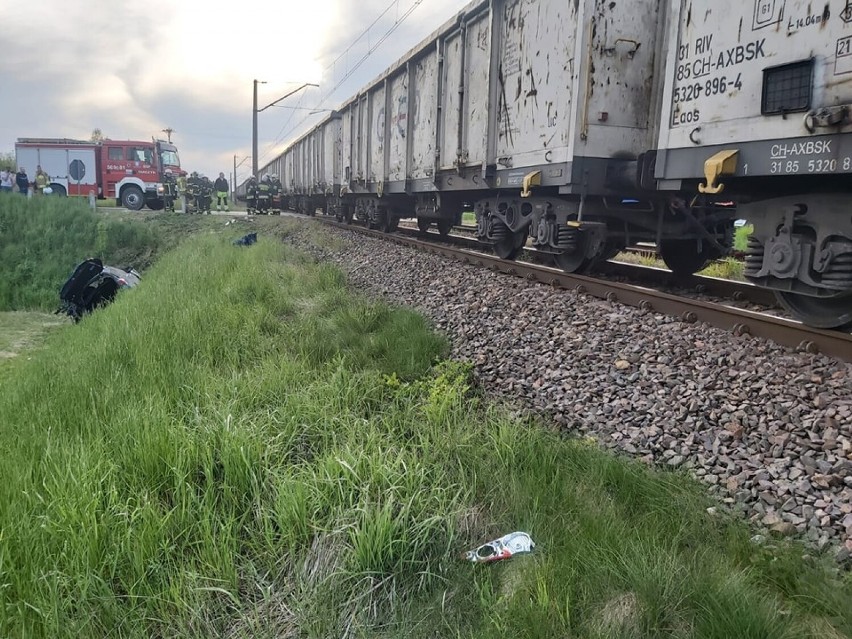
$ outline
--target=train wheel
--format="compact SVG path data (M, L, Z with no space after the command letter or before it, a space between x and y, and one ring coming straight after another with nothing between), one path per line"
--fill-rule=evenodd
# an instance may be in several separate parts
M418 229L423 233L429 232L428 231L431 226L431 220L424 218L418 218L417 221Z
M442 237L446 237L450 232L453 226L452 220L444 219L439 219L437 222L437 226L439 233Z
M507 234L505 238L494 244L494 251L496 255L502 259L509 260L515 259L525 245L527 236L526 230L515 233L510 232L507 228Z
M806 325L817 328L828 329L852 328L852 293L845 292L829 297L816 297L795 293L776 291L776 296L780 304Z
M589 261L586 257L585 252L581 247L572 251L568 251L554 254L554 261L556 265L566 273L576 273L585 269Z
M691 275L705 268L710 261L706 246L699 252L697 240L665 240L660 243L659 253L668 268L676 275L680 276Z

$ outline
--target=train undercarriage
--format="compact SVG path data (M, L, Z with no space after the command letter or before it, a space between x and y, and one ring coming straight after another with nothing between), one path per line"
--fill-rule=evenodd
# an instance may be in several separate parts
M397 229L400 219L416 219L419 229L424 232L435 226L441 235L449 234L453 226L461 223L462 210L474 208L478 241L503 259L514 259L525 247L553 256L553 264L567 272L581 272L616 255L620 250L640 242L656 243L661 259L677 277L701 271L710 262L732 253L735 219L744 218L755 226L745 256L745 277L757 285L773 290L783 306L807 325L830 329L852 326L852 220L846 208L846 196L786 197L735 206L732 202L705 198L632 199L554 195L540 192L528 198L483 192L477 194L449 195L437 193L415 196L400 194L375 195L350 193L335 197L317 196L290 197L290 207L308 215L319 209L343 222L357 221L388 233Z
M610 259L627 246L640 242L656 242L665 263L677 275L691 274L703 268L710 261L728 254L732 247L735 207L708 202L689 206L683 200L675 199L668 201L608 199L604 197L568 199L556 197L532 197L528 198L489 198L478 201L475 206L478 240L492 246L496 254L505 259L512 259L528 244L539 252L552 254L555 264L567 272L581 272L596 262Z

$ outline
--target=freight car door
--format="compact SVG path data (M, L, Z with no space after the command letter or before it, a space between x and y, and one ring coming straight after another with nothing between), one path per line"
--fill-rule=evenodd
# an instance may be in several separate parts
M561 0L507 0L502 5L498 28L500 36L498 56L499 66L492 81L497 83L497 106L496 130L490 134L496 136L497 164L516 168L569 160L567 151L572 95L577 18L576 2Z

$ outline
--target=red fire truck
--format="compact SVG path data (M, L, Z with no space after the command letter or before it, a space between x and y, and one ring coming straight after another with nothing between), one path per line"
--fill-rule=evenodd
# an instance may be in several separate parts
M140 210L146 205L155 211L164 208L162 178L164 170L170 169L175 176L182 175L177 149L173 144L160 140L151 141L107 140L96 142L67 139L37 138L19 138L16 144L16 165L26 168L31 181L35 179L36 168L40 166L47 173L53 194L64 196L86 196L93 191L98 198L116 198L121 205L132 210Z

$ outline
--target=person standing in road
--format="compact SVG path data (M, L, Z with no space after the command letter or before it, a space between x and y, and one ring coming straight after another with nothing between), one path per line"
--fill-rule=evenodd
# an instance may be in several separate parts
M29 195L28 194L29 188L29 179L27 175L25 167L20 167L16 175L16 184L20 193L25 196Z
M222 205L224 205L224 211L229 211L228 197L229 189L229 185L228 181L225 177L223 172L220 173L214 184L214 190L216 191L217 199L217 211L222 210Z
M177 195L176 190L176 183L172 173L171 169L166 169L164 173L162 182L163 190L164 210L174 212L175 210L175 200Z
M257 213L258 199L258 188L257 181L254 175L251 175L246 185L247 209L247 213L250 215Z
M47 186L50 180L39 164L37 168L35 180L35 194L40 195L44 195L44 190Z
M0 172L0 192L11 193L13 188L13 174L10 167L4 167Z
M269 174L264 174L258 186L258 212L265 215L269 215L269 208L272 184Z
M201 183L200 177L196 171L192 171L187 181L187 193L189 202L187 210L200 213Z

